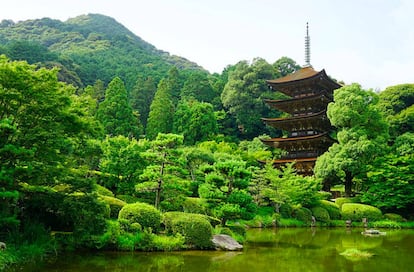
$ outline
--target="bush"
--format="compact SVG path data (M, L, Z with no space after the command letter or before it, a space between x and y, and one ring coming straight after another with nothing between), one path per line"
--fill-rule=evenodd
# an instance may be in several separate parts
M148 204L144 203L138 203L140 202L132 204L127 204L120 210L119 214L118 219L123 219L128 220L129 224L138 223L144 228L150 228L154 231L158 231L160 227L161 221L161 213L154 207Z
M324 208L328 211L330 219L333 220L337 220L341 218L340 210L338 205L337 204L327 200L320 200L318 204L320 205L317 205Z
M187 213L206 214L207 212L207 210L206 205L204 199L191 197L187 197L183 203L182 202L182 207L183 211Z
M392 221L399 222L404 222L405 220L401 215L393 213L386 213L385 215L384 213L384 218Z
M340 198L336 198L335 200L335 204L339 207L340 211L342 209L342 205L346 203L355 203L355 200L353 198L349 198L341 197Z
M119 211L124 207L127 203L117 198L109 196L100 196L100 200L101 198L104 202L105 203L109 205L110 209L110 218L114 218L114 219L118 218Z
M282 204L279 209L279 212L283 219L284 218L290 218L292 217L293 207L288 204Z
M168 212L164 214L164 222L166 229L167 233L171 233L175 235L179 234L183 236L185 240L185 244L192 248L197 248L202 249L207 248L211 248L212 228L209 222L204 215L187 213L175 212Z
M166 236L154 235L152 241L154 249L158 251L170 251L182 249L184 244L185 240L183 236L179 234L177 234L173 236Z
M129 195L116 195L116 199L117 198L129 204L134 204L132 203L140 202L139 199L133 196Z
M105 196L114 197L114 195L112 191L101 185L97 184L95 186L95 191L101 196Z
M376 221L381 219L382 218L382 214L380 210L378 208L368 205L356 203L344 203L342 206L341 217L346 220L360 221L364 218L366 218L370 221Z
M294 210L293 215L294 218L301 221L306 223L310 223L312 219L312 211L307 208L301 207L299 208Z
M304 227L305 225L305 223L296 219L292 218L282 218L277 222L279 227Z
M118 237L120 236L121 231L120 223L117 221L108 220L106 229L104 233L96 238L95 241L95 247L99 249L103 248L107 248L112 249L116 245Z
M388 220L379 220L381 221L376 221L372 223L372 227L377 228L389 228L400 229L401 227L399 222Z
M313 216L315 217L316 221L318 221L326 223L330 221L330 217L328 212L325 208L318 206L311 208Z

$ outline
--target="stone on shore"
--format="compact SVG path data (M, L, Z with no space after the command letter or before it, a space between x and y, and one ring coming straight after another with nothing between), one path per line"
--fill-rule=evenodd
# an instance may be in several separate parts
M214 246L217 250L236 251L244 249L242 248L244 247L240 244L230 236L228 235L220 234L218 235L213 235L213 239L212 240Z

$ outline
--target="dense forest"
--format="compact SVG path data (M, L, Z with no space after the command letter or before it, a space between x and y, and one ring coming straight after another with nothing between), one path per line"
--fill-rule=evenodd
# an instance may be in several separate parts
M292 164L277 170L272 165L272 160L279 157L283 151L266 147L259 139L281 135L285 133L265 126L260 117L277 117L283 114L267 107L263 100L284 98L280 93L269 90L264 81L284 76L302 68L293 60L284 56L272 64L260 58L229 65L219 74L211 74L193 62L157 49L131 32L111 18L91 13L63 22L47 18L18 22L3 20L0 24L0 238L8 247L0 257L0 267L65 249L84 248L128 250L169 250L191 248L209 248L212 233L227 233L243 241L243 226L257 227L276 226L308 226L314 217L319 226L343 226L343 220L353 219L356 223L367 217L374 226L412 227L406 219L413 220L414 193L414 83L391 86L378 93L363 89L357 84L346 85L334 92L334 103L329 104L327 114L335 130L337 142L316 162L314 177L297 175ZM341 195L333 203L331 193L322 191L323 183Z

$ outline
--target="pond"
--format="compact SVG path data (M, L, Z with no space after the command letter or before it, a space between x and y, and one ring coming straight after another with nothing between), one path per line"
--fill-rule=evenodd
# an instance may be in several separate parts
M216 271L229 271L233 272L248 271L354 271L373 271L377 272L386 271L414 271L414 230L386 230L386 235L372 237L361 235L361 229L348 230L344 228L333 229L290 228L286 229L253 229L248 231L243 252L203 251L157 252L107 252L74 254L74 253L62 255L55 260L28 266L19 271L65 272L108 271L118 272L141 271L169 271L195 271L199 272ZM341 254L356 249L363 253L373 254L371 257L363 256L345 256Z

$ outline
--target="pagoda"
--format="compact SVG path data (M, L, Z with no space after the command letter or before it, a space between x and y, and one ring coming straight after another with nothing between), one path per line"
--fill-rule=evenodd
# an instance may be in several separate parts
M306 48L305 53L305 57L306 65L299 70L284 77L273 80L268 80L267 83L270 89L283 93L290 98L279 100L264 100L270 107L289 114L289 117L283 118L261 118L265 123L273 127L287 132L287 137L263 140L264 143L272 147L279 148L287 152L279 159L274 161L274 165L277 167L294 161L298 174L309 175L313 174L313 169L317 157L324 153L335 141L328 134L333 129L326 114L327 106L333 99L333 91L342 86L329 77L324 70L318 71L314 70L310 64L310 39L307 25L307 31L305 41Z

